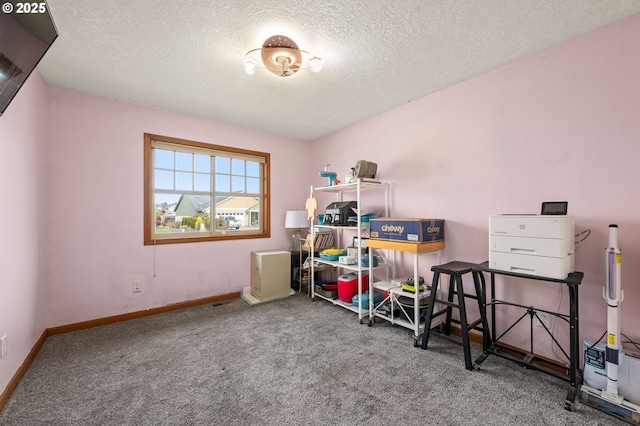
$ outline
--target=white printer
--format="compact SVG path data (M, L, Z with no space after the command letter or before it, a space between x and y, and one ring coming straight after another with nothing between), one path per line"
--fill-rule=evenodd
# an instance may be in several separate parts
M575 237L574 220L573 216L548 215L492 215L489 219L489 267L495 269L518 273L561 279L566 278L568 274L575 271Z

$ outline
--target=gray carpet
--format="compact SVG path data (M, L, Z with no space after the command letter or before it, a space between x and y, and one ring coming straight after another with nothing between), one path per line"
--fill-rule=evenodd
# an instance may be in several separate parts
M565 411L564 404L568 383L538 372L524 369L494 356L484 362L480 371L465 371L461 347L438 338L431 339L429 351L413 348L411 331L379 321L372 327L359 324L355 314L320 300L313 302L302 294L254 306L239 299L216 305L211 304L52 337L48 339L0 414L0 425L303 425L307 424L442 425L610 425L626 424L576 401L576 412ZM473 357L480 355L480 346L473 345Z

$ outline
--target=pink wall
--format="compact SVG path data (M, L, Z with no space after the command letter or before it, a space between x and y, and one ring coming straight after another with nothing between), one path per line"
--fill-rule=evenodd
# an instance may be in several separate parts
M217 122L91 96L56 88L50 88L50 136L53 149L50 156L50 185L52 196L48 217L51 224L49 298L49 327L141 310L199 298L239 291L250 282L250 251L288 248L290 232L284 229L285 210L303 208L309 190L305 180L294 177L307 174L309 146L298 141ZM260 239L154 246L143 246L143 136L145 132L267 152L271 153L272 235L271 239ZM143 292L132 294L132 280L143 280Z
M342 177L358 159L378 162L381 178L392 183L392 216L444 218L446 245L442 261L457 260L480 262L488 260L488 215L505 213L539 213L541 201L568 200L570 213L583 230L591 230L591 235L581 246L576 257L576 268L586 274L580 290L581 335L587 339L597 339L606 328L605 303L601 296L604 279L604 253L609 223L620 225L619 243L623 251L623 286L626 298L622 306L623 332L638 341L640 321L635 312L640 305L640 167L640 121L637 117L640 109L640 61L636 42L640 37L640 14L618 23L362 122L313 143L314 169L320 170L322 163L332 163L332 169ZM566 311L567 292L553 285L515 281L498 289L507 297L518 302L554 311ZM428 278L434 257L424 257L422 271ZM523 332L522 338L512 337L511 343L526 348L529 342ZM539 352L556 358L542 335L542 347ZM558 324L557 335L566 335L567 328ZM411 272L406 258L404 274Z
M46 170L45 155L49 148L49 142L46 135L46 86L36 71L23 86L18 96L14 99L0 119L0 211L2 215L2 243L0 247L0 337L7 335L8 351L6 358L0 360L0 394L8 383L46 328L47 289L45 276L46 268L45 242L47 229L44 223L49 202L45 176Z
M635 16L557 47L365 121L310 144L216 122L47 87L35 72L0 121L0 210L6 213L0 262L0 335L9 335L9 356L0 361L0 390L5 387L45 328L135 311L239 290L249 282L249 253L254 250L287 248L289 233L283 229L284 211L303 208L309 185L322 185L325 180L316 174L326 162L342 177L359 158L378 162L382 178L392 183L392 215L446 218L446 248L442 260L487 260L487 217L494 213L537 212L542 200L567 200L578 225L593 232L578 251L576 268L586 274L581 290L581 335L589 339L598 337L605 328L605 309L601 294L607 224L618 223L623 254L623 285L627 294L623 307L623 332L636 339L639 320L632 313L640 303L640 233L637 160L640 156L638 112L640 62L634 41L640 38L640 16ZM272 158L272 239L148 247L142 245L142 134L146 132L271 152ZM500 294L547 310L564 309L567 295L552 285L506 283ZM142 294L131 293L132 280L144 280ZM421 269L426 277L433 258L425 257ZM550 344L539 352L554 356ZM516 338L511 343L526 347L526 342ZM409 273L408 257L401 267Z

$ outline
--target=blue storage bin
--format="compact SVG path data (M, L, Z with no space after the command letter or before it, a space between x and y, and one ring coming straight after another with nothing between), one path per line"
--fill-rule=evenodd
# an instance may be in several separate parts
M365 267L369 267L369 255L367 254L363 254L362 257L362 266ZM372 267L377 267L378 265L378 257L375 255L373 255L372 258L373 259L372 263Z
M362 308L364 309L368 309L369 307L369 292L365 292L363 293L362 294L362 301L363 303ZM377 293L374 293L374 306L381 302L382 300L382 295ZM357 294L352 297L352 303L355 307L359 306L359 299Z

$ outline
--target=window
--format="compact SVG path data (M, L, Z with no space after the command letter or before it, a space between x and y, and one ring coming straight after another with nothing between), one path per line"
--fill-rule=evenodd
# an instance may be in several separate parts
M270 207L269 184L270 154L149 134L144 134L144 245L250 238L270 237Z

